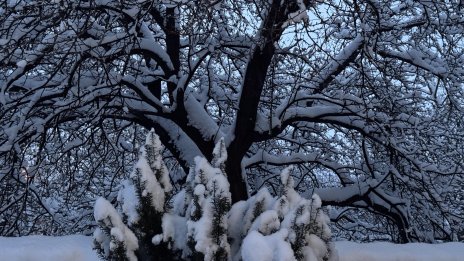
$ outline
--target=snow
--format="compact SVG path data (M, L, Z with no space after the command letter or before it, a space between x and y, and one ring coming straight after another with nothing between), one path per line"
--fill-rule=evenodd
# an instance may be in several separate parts
M137 196L135 187L134 186L130 181L127 180L122 182L122 187L119 192L118 197L118 201L123 203L122 204L122 208L123 212L127 215L128 220L128 224L134 224L138 222L140 217L139 216L137 211L138 203L139 205L139 200Z
M233 205L231 209L228 214L228 220L229 236L232 240L230 246L232 255L237 254L240 248L242 241L242 228L243 218L247 210L248 206L248 201L239 201ZM233 255L233 260L236 260Z
M161 241L168 242L173 242L173 249L182 249L187 243L187 225L186 227L187 218L167 213L163 217L162 225L163 233L155 236L152 241L157 246Z
M308 9L307 8L303 2L302 0L297 0L297 4L299 8L298 10L289 14L288 15L288 19L287 21L283 23L282 28L286 28L289 24L297 23L308 20L309 18L306 11Z
M174 68L169 56L160 44L155 41L155 37L149 29L146 23L142 22L141 27L141 31L143 35L143 38L140 38L139 42L140 48L151 52L164 63L169 68L165 68L168 69L173 70Z
M104 249L106 254L108 250L108 245L111 250L117 247L113 244L119 243L123 243L126 249L126 256L130 261L137 260L134 251L138 249L138 242L136 237L132 231L124 224L116 209L112 206L110 202L105 199L101 197L96 200L94 211L94 217L97 222L102 222L107 227L111 227L111 233L112 239L106 238L106 237L99 228L95 230L94 234L95 238L101 245Z
M217 168L220 168L225 167L225 163L227 159L227 151L223 137L221 137L219 141L220 142L217 142L214 148L213 153L214 159L213 157L212 165ZM223 169L223 171L225 175L225 171Z
M92 249L92 237L77 235L71 235L69 236L54 237L42 236L12 237L0 237L0 260L17 261L39 261L43 260L52 261L99 261L96 253ZM400 245L384 242L369 243L364 244L345 241L335 242L335 248L338 252L339 257L339 261L450 261L460 261L464 255L464 243L452 242L454 243L432 244L427 244L415 243ZM259 254L265 255L262 250L269 246L260 247L261 240L256 242L253 240L251 245L244 250L248 255ZM253 238L262 239L265 237L257 232L252 232L247 237L246 242Z
M192 96L188 96L185 102L185 108L188 114L189 124L197 128L200 132L202 136L205 140L209 140L218 133L218 126L214 120L210 117L199 102Z
M250 230L253 231L257 231L263 234L264 235L268 235L274 232L275 231L279 230L280 226L280 222L279 220L277 211L273 210L267 210L259 215L252 224Z
M245 237L243 246L241 251L242 255L243 261L297 261L293 254L293 251L289 243L284 240L288 235L288 231L285 229L283 229L269 236L263 236L260 232L252 231Z
M248 200L248 208L245 213L243 217L243 221L240 223L241 227L242 235L246 235L252 225L253 220L259 215L266 210L270 209L270 205L274 205L274 200L267 189L268 188L263 188L259 190L257 194Z
M266 240L265 240L263 235L253 230L244 240L244 244L242 250L241 249L243 259L247 261L256 260L272 260L272 248L268 245Z
M336 242L336 248L339 253L340 261L391 261L395 260L402 261L434 261L438 260L443 261L454 261L463 260L464 252L464 243L457 243L457 242L438 244L433 245L429 244L411 243L412 244L399 245L385 242L381 242L366 244L362 244L346 241L344 242Z
M197 145L188 137L186 133L173 122L165 118L154 116L149 118L157 123L166 131L170 138L170 141L177 151L180 152L180 158L190 164L194 164L194 158L197 156L202 154Z
M77 235L73 235L71 236L54 237L40 236L16 237L10 238L4 237L0 237L0 260L17 261L37 261L41 260L54 261L95 261L99 260L97 256L96 252L92 251L92 237Z
M27 64L28 63L24 60L20 60L22 61L18 61L16 65L21 68L24 68Z
M306 260L321 260L326 255L328 250L326 244L317 236L313 234L312 234L308 236L309 238L308 240L309 246L304 247L304 254L306 258ZM312 258L308 257L311 256Z
M149 164L145 157L141 157L136 164L136 168L140 170L141 174L140 178L143 185L144 183L144 189L141 194L146 197L150 193L151 198L153 207L159 212L162 212L164 208L165 196L164 191L161 186L161 185L156 178L152 170L151 169Z

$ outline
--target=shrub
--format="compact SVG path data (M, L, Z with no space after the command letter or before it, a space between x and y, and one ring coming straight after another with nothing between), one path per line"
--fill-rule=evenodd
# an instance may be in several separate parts
M161 156L162 146L157 135L150 131L140 157L129 180L124 182L118 198L122 210L119 214L110 203L101 197L95 204L95 216L98 226L94 234L95 248L103 259L114 260L241 260L249 261L260 260L306 260L315 261L336 259L330 240L329 220L321 208L321 201L316 194L310 199L303 198L295 191L290 166L281 172L282 189L280 195L272 196L266 188L261 189L258 193L247 200L238 202L232 205L228 181L224 171L224 165L227 155L223 139L219 141L214 150L214 157L211 163L200 157L195 157L195 164L188 175L184 188L174 194L169 179L169 174Z

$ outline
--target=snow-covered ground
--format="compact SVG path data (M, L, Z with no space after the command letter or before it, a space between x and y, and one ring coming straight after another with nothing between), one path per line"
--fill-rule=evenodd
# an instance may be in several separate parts
M81 261L94 261L99 260L96 254L92 249L92 237L76 235L70 236L55 237L39 236L17 237L0 237L0 261Z
M95 261L99 260L92 248L92 238L77 235L58 237L34 236L15 238L10 238L0 237L0 261L40 261L44 260L51 261ZM389 243L376 243L362 244L350 242L336 242L336 247L341 261L460 261L464 260L464 243L428 244L415 244L397 245Z
M340 261L464 261L464 243L459 243L455 242L451 243L433 244L411 243L402 245L382 242L363 244L351 242L336 242L336 248L339 254Z

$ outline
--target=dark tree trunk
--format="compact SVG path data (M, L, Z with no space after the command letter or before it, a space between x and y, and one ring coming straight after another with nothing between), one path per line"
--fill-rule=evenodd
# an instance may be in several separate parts
M247 188L243 176L241 165L241 161L253 143L253 137L259 103L264 86L268 70L275 53L275 47L274 43L279 40L283 30L281 25L285 18L285 6L281 6L281 1L273 1L270 7L269 12L263 25L262 36L262 44L258 45L254 48L246 69L235 124L234 139L228 147L228 160L226 168L232 196L232 203L248 198Z
M247 200L248 196L247 188L245 182L242 177L241 162L241 158L233 157L229 157L226 163L226 171L229 183L230 183L230 190L233 203L237 202L241 200Z

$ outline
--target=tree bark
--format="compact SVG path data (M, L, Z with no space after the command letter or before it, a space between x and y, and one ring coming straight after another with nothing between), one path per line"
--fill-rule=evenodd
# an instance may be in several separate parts
M242 177L241 161L251 146L253 142L252 138L256 121L258 107L265 82L267 72L275 53L275 44L280 38L283 31L282 24L285 18L285 13L286 7L281 5L281 1L273 1L262 27L260 34L261 36L260 42L255 46L249 59L244 77L237 115L235 121L234 138L228 148L228 161L226 165L226 170L230 186L232 197L232 203L249 198L246 185Z

